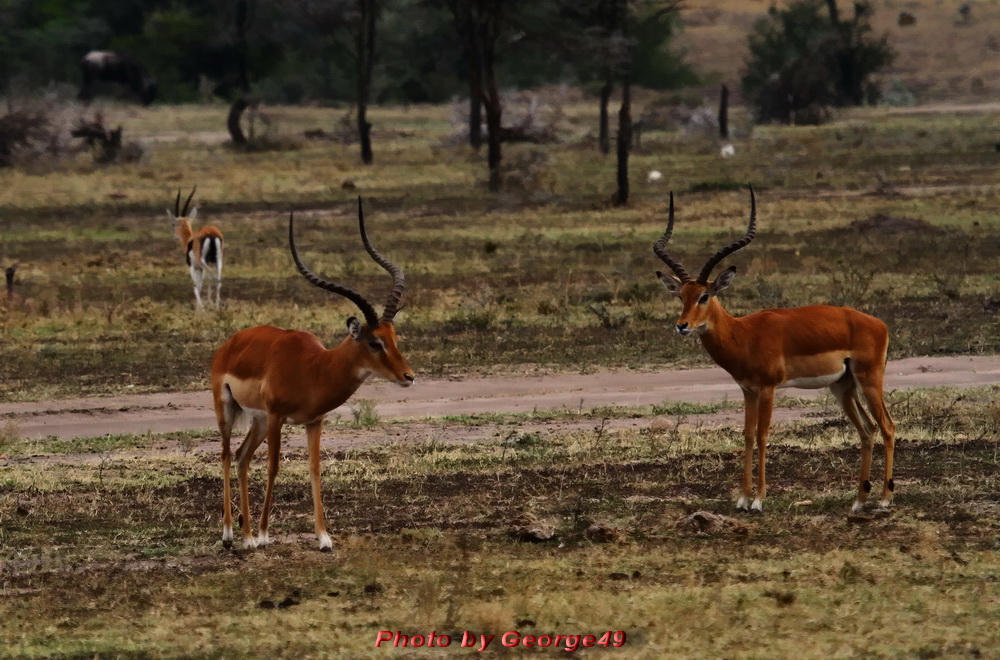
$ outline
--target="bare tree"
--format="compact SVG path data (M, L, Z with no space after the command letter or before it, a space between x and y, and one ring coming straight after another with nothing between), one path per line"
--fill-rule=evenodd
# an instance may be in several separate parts
M632 137L631 101L630 96L630 79L627 73L622 80L622 100L620 109L617 142L617 182L618 188L615 197L615 204L619 206L627 205L630 191L629 182L629 172L628 168Z
M720 91L720 99L718 115L718 122L720 133L720 138L724 140L729 139L728 118L729 90L727 84L722 84Z
M469 87L468 108L468 125L469 143L477 151L482 145L483 71L483 56L480 34L475 24L473 3L466 0L445 0L446 5L452 16L455 29L462 43L462 50ZM429 2L434 5L434 0Z
M480 109L485 112L487 129L489 187L491 191L498 191L501 185L500 174L502 130L502 105L495 70L498 53L498 44L505 17L504 7L515 4L505 0L444 0L453 17L455 26L464 45L468 58L470 92L469 119L470 143L477 148L481 142L480 126L481 120Z
M372 125L368 120L367 111L372 95L372 82L376 56L376 44L377 24L381 9L379 0L299 0L297 5L300 16L316 31L329 36L339 30L346 31L350 44L347 49L355 64L356 84L356 126L360 145L361 159L364 164L371 164L373 160L371 133Z
M247 62L246 32L251 22L251 0L236 0L234 19L238 85L240 94L231 105L227 118L227 129L230 133L232 144L239 146L245 146L248 140L242 130L240 123L243 113L252 104L248 97L250 93L250 86Z

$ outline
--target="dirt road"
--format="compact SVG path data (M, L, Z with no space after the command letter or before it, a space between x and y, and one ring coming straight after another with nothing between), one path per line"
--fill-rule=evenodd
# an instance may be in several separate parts
M705 403L741 399L740 390L721 368L705 368L654 373L618 372L583 375L555 375L532 377L472 377L455 380L418 380L415 386L405 389L372 379L355 396L375 401L381 419L416 419L489 412L525 412L565 408L589 410L599 406L639 406L677 402ZM209 392L173 393L0 404L0 422L11 419L22 437L98 437L106 434L160 432L215 428L215 421ZM1000 356L914 357L888 363L886 388L891 390L941 386L968 387L1000 383ZM827 390L783 390L787 394L802 397L822 396ZM350 419L350 402L338 412Z

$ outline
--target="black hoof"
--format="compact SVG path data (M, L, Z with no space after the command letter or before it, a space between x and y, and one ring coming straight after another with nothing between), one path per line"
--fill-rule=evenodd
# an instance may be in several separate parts
M231 540L223 540L222 544L223 544L224 549L229 550L231 549L233 544Z
M326 553L332 553L333 551L332 547L321 547L319 552Z

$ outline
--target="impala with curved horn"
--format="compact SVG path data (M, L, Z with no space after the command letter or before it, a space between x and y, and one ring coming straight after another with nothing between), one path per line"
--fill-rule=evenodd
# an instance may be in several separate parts
M667 228L653 251L675 274L656 273L666 288L680 297L683 308L675 329L681 336L696 335L713 360L733 377L743 391L745 402L745 441L742 484L737 509L760 511L766 493L765 466L766 447L776 389L790 387L812 389L829 387L858 431L862 447L860 480L853 510L862 509L871 489L870 476L874 435L880 431L885 445L885 472L880 507L890 505L894 488L893 477L894 425L883 399L883 377L887 356L888 330L881 320L850 308L816 305L787 309L769 309L736 319L721 306L717 295L731 285L737 267L731 265L710 282L711 271L726 257L749 245L756 233L756 204L752 186L750 192L751 209L749 225L745 236L723 248L710 258L695 280L664 250L674 227L674 205L671 193ZM758 448L757 496L751 503L754 443Z
M197 309L203 309L201 293L204 273L208 273L215 281L215 307L219 309L221 293L223 234L216 226L204 226L197 231L192 230L191 223L196 217L198 208L189 208L197 187L195 185L182 207L180 203L181 193L179 188L173 211L167 209L167 215L175 222L175 234L184 248L190 275L193 281ZM213 299L209 290L209 300Z
M352 315L347 321L348 334L338 346L327 350L319 338L308 332L261 326L235 333L214 355L211 376L215 410L222 439L222 459L224 486L223 543L228 549L233 539L230 480L230 438L235 420L243 413L252 421L246 437L236 452L239 474L241 527L245 548L268 544L268 526L273 486L278 471L282 427L286 422L305 424L317 537L322 551L332 551L332 542L325 528L320 485L320 438L325 415L348 400L373 372L406 388L414 382L414 375L398 348L394 321L404 289L404 271L378 253L368 239L360 197L358 201L358 221L364 247L373 260L390 273L394 282L380 318L366 297L345 285L329 282L315 275L302 263L295 246L293 214L289 219L289 247L298 271L313 285L346 298L357 306L365 319L364 325ZM252 454L266 438L268 446L268 468L264 503L257 538L252 537L249 511L248 472Z

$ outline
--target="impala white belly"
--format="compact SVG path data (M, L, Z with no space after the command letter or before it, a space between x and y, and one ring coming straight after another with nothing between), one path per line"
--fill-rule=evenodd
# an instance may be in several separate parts
M847 372L847 367L843 366L838 372L830 374L811 377L803 377L791 379L784 382L776 386L780 388L820 389L831 386L839 380Z
M233 400L247 413L255 417L266 417L265 406L261 389L262 383L261 379L240 379L228 374L223 377L223 384L227 386Z

